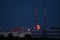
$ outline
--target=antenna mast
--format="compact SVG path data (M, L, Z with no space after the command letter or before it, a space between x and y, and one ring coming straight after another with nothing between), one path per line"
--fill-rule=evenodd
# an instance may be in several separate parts
M46 15L46 0L44 2L44 27L43 32L43 36L45 39L47 35L46 28L46 22L47 24Z

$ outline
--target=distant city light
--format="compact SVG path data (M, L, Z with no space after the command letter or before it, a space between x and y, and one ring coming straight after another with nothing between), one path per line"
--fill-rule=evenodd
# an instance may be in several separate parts
M30 31L30 28L28 28L28 31Z

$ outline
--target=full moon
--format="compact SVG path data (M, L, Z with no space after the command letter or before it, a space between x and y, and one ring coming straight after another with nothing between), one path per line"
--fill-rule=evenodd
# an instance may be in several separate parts
M38 23L36 27L37 27L37 30L40 30L41 27Z

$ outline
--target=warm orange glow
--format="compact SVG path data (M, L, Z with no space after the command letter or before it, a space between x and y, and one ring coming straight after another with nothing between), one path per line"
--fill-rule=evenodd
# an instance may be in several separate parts
M39 24L37 24L36 29L39 30L41 29L39 28L41 28Z

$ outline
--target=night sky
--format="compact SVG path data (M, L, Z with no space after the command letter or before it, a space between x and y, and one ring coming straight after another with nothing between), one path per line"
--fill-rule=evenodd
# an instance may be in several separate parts
M5 31L11 28L14 28L18 26L20 27L21 26L27 27L28 26L34 27L34 0L0 0L0 31ZM39 9L38 17L39 15L38 22L41 26L42 29L44 25L44 16L43 12L44 14L43 8L44 10L44 2L46 2L46 7L47 11L46 15L47 21L47 26L46 24L47 28L55 27L59 27L60 25L60 0L45 0L47 1L43 0L40 0L38 1Z

